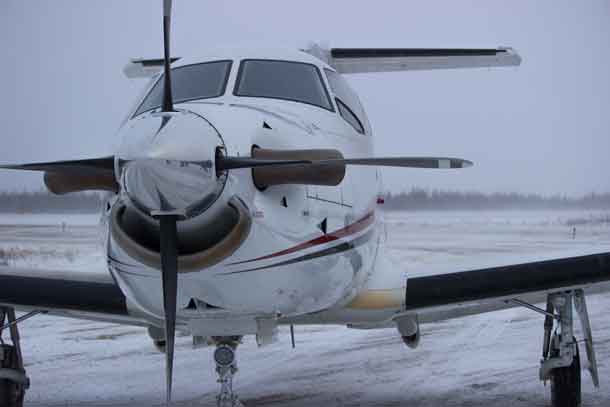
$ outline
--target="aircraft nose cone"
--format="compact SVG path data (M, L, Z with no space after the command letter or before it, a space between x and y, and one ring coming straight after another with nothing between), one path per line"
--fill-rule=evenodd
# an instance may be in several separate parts
M130 122L122 131L123 142L116 160L117 172L123 192L131 203L147 215L174 214L184 218L194 217L206 210L218 197L222 191L226 180L226 175L217 176L215 168L215 156L218 148L224 148L224 144L219 132L204 118L189 111L178 111L146 114Z

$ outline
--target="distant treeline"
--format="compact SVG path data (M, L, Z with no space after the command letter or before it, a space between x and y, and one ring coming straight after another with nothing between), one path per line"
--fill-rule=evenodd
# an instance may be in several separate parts
M533 210L552 209L610 209L610 193L598 194L593 193L577 198L563 196L559 195L545 196L534 194L506 193L496 193L488 194L477 192L467 192L434 190L430 191L422 188L414 188L410 191L396 194L389 193L385 194L385 209L392 210L488 210L515 209Z
M600 194L591 194L576 198L557 195L551 196L545 196L534 194L504 193L492 193L428 190L421 188L414 188L410 191L394 194L388 193L384 196L385 200L384 208L390 210L467 210L526 209L610 209L610 193ZM9 213L96 213L101 209L104 199L102 194L94 193L77 193L58 196L45 191L25 192L0 192L0 212Z
M76 193L64 195L55 195L45 191L29 192L26 191L22 192L0 192L0 212L9 213L92 213L99 212L103 202L103 196L97 193Z

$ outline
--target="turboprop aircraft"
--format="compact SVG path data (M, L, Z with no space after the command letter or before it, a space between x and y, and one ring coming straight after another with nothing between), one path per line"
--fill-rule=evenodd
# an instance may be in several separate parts
M3 169L43 171L47 189L58 194L90 190L109 191L101 222L109 273L100 275L55 271L2 268L0 272L0 300L3 329L10 329L13 345L2 347L4 368L0 370L0 406L20 406L28 383L21 354L17 323L39 313L144 326L166 359L167 403L171 403L174 342L176 329L216 347L214 356L220 384L218 406L240 405L233 389L237 348L243 336L253 335L260 346L274 342L279 324L334 324L358 328L395 328L407 347L416 348L420 341L420 324L523 305L544 316L543 355L539 377L552 382L552 406L580 406L580 358L573 328L573 308L581 321L589 370L597 386L598 374L584 293L610 289L610 252L590 255L411 278L401 266L392 262L386 252L382 218L379 210L380 166L420 169L460 170L473 164L469 160L447 157L374 157L371 126L358 98L343 77L350 74L431 69L518 66L522 60L513 49L325 49L315 45L305 50L217 49L189 58L170 57L170 0L163 1L164 58L132 60L123 71L130 77L149 77L150 83L121 126L122 144L113 156L54 162L5 165ZM14 310L28 312L17 319Z

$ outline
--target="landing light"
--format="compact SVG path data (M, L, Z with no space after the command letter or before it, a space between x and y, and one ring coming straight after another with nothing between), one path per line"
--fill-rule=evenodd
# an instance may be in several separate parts
M220 366L225 367L231 366L234 362L235 358L235 352L231 346L227 345L219 345L216 349L214 353L214 359L216 363Z

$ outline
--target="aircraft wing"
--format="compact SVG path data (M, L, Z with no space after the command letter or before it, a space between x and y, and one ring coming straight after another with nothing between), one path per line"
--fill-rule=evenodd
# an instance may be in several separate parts
M583 288L585 292L590 294L610 291L610 252L596 254L487 268L467 271L410 278L407 283L406 304L406 313L417 313L421 322L430 322L503 309L518 306L518 300L532 304L546 302L547 293Z
M125 297L110 275L106 274L86 272L69 272L65 271L0 267L0 305L9 306L21 311L43 311L54 315L134 325L144 325L142 321L128 314L126 301Z
M470 48L463 49L451 48L447 49L433 48L340 48L322 49L316 45L305 51L320 58L335 68L337 72L346 74L419 70L489 67L516 66L520 65L522 59L515 50L507 47L474 49Z
M431 322L504 309L519 306L515 300L532 304L545 302L548 293L583 288L587 294L610 292L610 253L603 253L456 272L408 278L404 314L417 314L420 322ZM126 298L110 275L98 273L0 267L0 305L10 306L23 311L42 310L53 315L134 325L145 325L144 321L128 313Z

